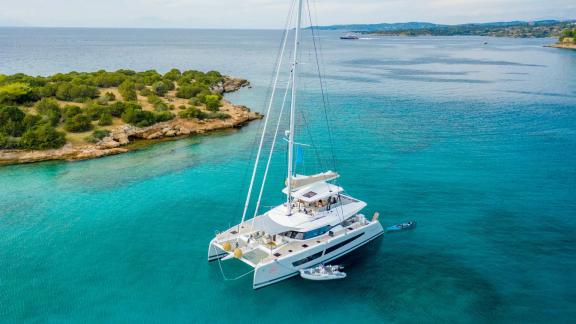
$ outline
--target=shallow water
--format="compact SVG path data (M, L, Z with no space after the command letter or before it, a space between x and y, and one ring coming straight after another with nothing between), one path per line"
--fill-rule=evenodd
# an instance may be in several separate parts
M569 322L576 317L576 219L576 52L541 47L553 40L498 39L469 37L372 39L344 42L332 33L323 33L321 38L337 169L342 175L340 183L351 194L367 202L366 215L380 210L383 225L414 219L420 224L415 230L389 235L343 261L348 277L343 281L320 283L294 279L253 292L250 278L224 282L216 263L206 263L207 245L213 233L239 221L255 139L262 122L255 122L242 129L166 143L122 155L81 162L53 162L0 168L0 322L270 322L425 322ZM0 30L0 73L48 74L57 72L126 68L167 70L171 68L214 70L250 79L254 86L227 97L262 112L279 44L278 31L23 29ZM332 166L310 46L304 45L300 124L300 141L317 144L318 150L306 149L303 172L316 170L321 166ZM281 202L284 148L280 145L263 205L270 206ZM228 277L246 273L248 268L233 261L222 264Z

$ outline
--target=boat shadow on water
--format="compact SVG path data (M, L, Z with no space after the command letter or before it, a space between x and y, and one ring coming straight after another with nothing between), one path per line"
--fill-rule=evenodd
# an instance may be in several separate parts
M362 299L363 303L386 322L470 322L477 321L479 316L486 322L499 322L506 318L505 305L505 298L500 295L498 288L490 280L452 256L440 253L432 249L420 248L399 253L388 248L384 243L387 234L355 252L329 263L333 265L343 265L348 276L342 280L315 282L297 277L256 292L256 300L265 299L287 290L293 293L311 292L311 298L324 298L326 303L336 303L344 295Z

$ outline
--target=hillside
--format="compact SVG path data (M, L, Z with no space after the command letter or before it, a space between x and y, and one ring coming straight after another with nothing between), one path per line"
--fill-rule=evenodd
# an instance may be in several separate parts
M315 27L321 30L335 30L350 31L388 36L454 36L458 35L467 36L515 37L520 38L554 37L558 37L564 29L572 23L572 21L541 20L533 22L517 21L501 22L477 23L454 25L445 25L422 22L396 23L394 24L366 24L325 26Z
M524 23L503 25L485 24L471 24L452 26L444 26L431 28L396 30L392 31L382 30L371 32L375 34L386 36L478 36L501 37L526 38L539 38L558 37L561 33L570 23L564 22L558 22L542 21L544 22Z
M314 26L315 29L320 30L338 30L347 31L366 32L382 30L398 30L411 29L432 28L446 25L442 25L425 22L408 22L406 23L390 23L368 24L355 24L341 25L319 26Z

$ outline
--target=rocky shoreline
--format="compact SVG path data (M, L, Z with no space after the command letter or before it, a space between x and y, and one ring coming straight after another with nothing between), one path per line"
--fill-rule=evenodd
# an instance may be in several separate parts
M48 150L0 150L0 165L20 164L54 160L65 160L70 161L96 158L128 152L143 145L128 145L137 142L144 145L151 144L163 139L176 139L217 130L240 127L249 122L263 117L258 112L252 112L247 107L233 104L226 100L222 100L221 111L231 116L226 120L214 119L199 120L195 119L186 119L177 117L169 121L158 123L151 126L142 128L126 124L113 127L110 131L110 135L94 144L74 144L68 143L61 148ZM224 81L214 86L211 90L220 94L236 91L242 87L249 86L249 82L246 80L227 77Z
M558 44L549 45L545 46L548 47L564 49L569 49L576 50L576 43L556 43Z

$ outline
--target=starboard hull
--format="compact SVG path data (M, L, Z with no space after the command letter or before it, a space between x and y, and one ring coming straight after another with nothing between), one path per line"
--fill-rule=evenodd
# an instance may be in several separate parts
M300 274L299 270L316 266L316 265L329 262L344 256L353 251L365 245L379 237L384 233L384 229L379 222L375 221L363 227L331 240L324 244L306 249L300 253L285 257L263 265L255 267L253 282L253 289L259 289L285 280ZM309 262L301 262L309 257Z

